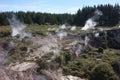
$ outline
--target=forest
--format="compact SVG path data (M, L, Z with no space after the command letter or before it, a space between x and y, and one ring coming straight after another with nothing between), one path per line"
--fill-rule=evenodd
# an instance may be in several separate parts
M98 25L101 26L114 26L118 24L119 24L120 18L120 6L119 4L113 5L115 6L108 4L104 5L100 5L91 7L87 6L82 8L83 9L79 9L75 14L63 13L65 14L53 14L49 13L33 12L28 11L26 12L21 11L15 12L10 11L6 12L0 12L0 25L6 25L10 24L8 22L8 18L12 17L11 16L11 14L15 14L18 18L19 19L26 24L40 24L38 25L44 24L42 25L47 24L52 24L50 25L57 24L57 25L64 24L73 25L80 26L84 26L86 20L92 16L93 16L93 12L97 9L102 11L103 15L100 18L98 22L99 22Z

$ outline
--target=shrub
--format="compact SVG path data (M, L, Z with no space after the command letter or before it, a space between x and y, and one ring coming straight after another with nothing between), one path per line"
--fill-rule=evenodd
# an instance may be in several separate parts
M27 51L27 47L25 46L20 46L20 50L23 51L27 52L25 51Z
M37 62L41 70L42 69L48 69L49 67L49 62L47 62L43 60L40 60Z
M87 76L89 74L89 70L91 66L88 65L94 65L88 62L90 61L83 59L78 59L80 58L76 59L71 62L70 61L68 65L63 67L63 73L66 75L71 75L78 76L83 78Z
M59 63L60 66L65 65L66 65L71 61L73 60L73 54L70 52L66 50L67 51L62 51L59 56L56 57L55 60L58 64Z
M99 47L98 50L99 53L103 53L104 52L103 48Z
M54 54L53 52L50 52L46 54L41 57L45 60L50 60L51 58Z
M92 79L90 80L118 80L118 78L115 74L115 73L112 68L111 65L107 64L109 63L102 63L104 62L100 63L93 68L91 76Z
M117 74L119 77L120 79L120 61L117 60L117 61L112 62L112 66L114 70Z
M87 59L89 56L87 54L83 54L83 55L80 56L84 58Z
M41 60L41 59L37 61L36 61L39 67L37 68L37 72L40 73L43 71L41 70L46 70L50 68L50 63L45 61L46 60Z

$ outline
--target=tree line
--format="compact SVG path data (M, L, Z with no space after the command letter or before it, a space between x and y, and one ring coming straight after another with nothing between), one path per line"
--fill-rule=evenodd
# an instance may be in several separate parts
M114 26L120 22L120 8L119 4L113 5L115 6L108 4L104 5L100 5L91 7L88 6L84 7L83 8L78 10L76 14L70 14L66 13L62 14L53 14L49 13L33 12L28 12L30 11L26 12L21 11L17 12L0 12L0 25L9 25L8 20L8 18L11 18L11 14L15 14L20 21L25 23L26 24L40 24L38 25L45 24L58 24L58 25L62 24L75 25L80 26L84 26L85 23L88 18L92 17L95 10L98 9L102 11L103 13L103 14L98 21L100 23L97 25L104 26Z

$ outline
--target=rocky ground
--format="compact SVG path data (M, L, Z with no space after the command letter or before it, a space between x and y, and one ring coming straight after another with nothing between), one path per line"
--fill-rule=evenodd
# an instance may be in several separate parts
M109 29L107 30L102 30L104 31L99 30L89 31L87 32L78 30L72 31L62 30L68 34L62 37L62 38L54 33L54 34L50 32L45 36L38 34L34 36L31 38L26 38L22 40L21 40L14 38L8 37L10 38L5 38L5 37L0 39L0 64L1 62L0 69L0 80L87 80L91 79L87 71L88 67L87 69L86 66L92 64L91 68L95 66L95 65L90 62L97 64L100 62L107 62L112 61L111 62L116 60L119 61L119 56L120 56L119 52L120 48L120 29ZM77 63L76 59L80 59L78 61L80 60L79 67L77 68L75 67ZM117 66L117 70L120 71L120 66L118 63ZM77 70L81 73L76 74L72 71L76 71ZM85 67L86 71L82 71L80 70L84 70ZM116 73L119 75L119 72ZM85 63L87 64L83 64L83 62ZM82 62L80 61L85 60ZM73 68L72 66L74 66L74 69ZM71 71L68 70L71 69ZM110 57L112 58L107 58Z

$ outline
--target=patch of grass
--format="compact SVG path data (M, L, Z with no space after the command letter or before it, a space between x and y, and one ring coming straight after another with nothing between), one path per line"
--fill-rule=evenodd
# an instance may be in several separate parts
M48 28L54 28L59 26L57 25L37 25L33 24L35 25L27 25L26 30L25 28L26 32L29 32L35 35L38 35L36 34L46 36L46 32L48 32ZM0 26L0 37L6 37L10 36L12 31L11 32L11 27L9 26Z
M27 29L25 30L32 33L36 35L36 34L46 36L46 32L48 32L48 28L53 28L58 26L56 25L28 25Z
M10 26L0 26L0 36L1 38L4 37L10 36L11 32L10 30Z

